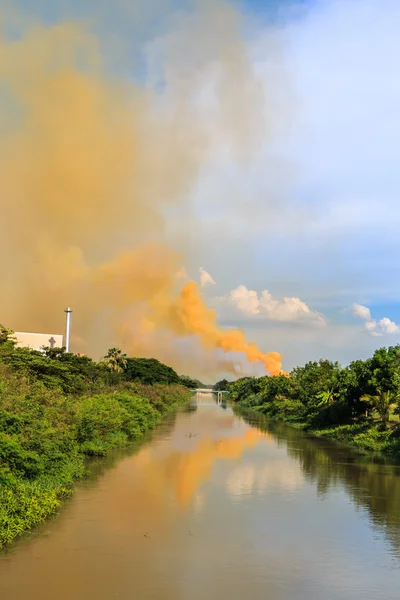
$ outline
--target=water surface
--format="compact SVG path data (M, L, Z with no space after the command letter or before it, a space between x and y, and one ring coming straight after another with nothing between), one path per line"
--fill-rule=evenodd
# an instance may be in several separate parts
M0 556L0 598L10 600L134 600L223 600L398 600L400 596L400 468L392 465L376 464L328 441L312 438L297 430L235 415L230 407L217 405L211 395L202 397L164 422L149 439L137 448L97 463L95 476L79 485L72 499L68 501L56 516Z

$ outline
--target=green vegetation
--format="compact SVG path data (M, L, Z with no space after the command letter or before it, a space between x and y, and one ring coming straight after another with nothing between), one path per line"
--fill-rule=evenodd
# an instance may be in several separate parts
M200 381L196 379L193 379L187 376L184 375L180 377L181 384L191 389L200 388L204 388L204 389L208 388L211 390L213 386L208 384L205 384Z
M87 473L87 457L104 456L111 448L123 447L138 439L149 429L154 426L167 411L190 398L190 393L173 370L153 359L135 359L126 357L119 349L112 348L103 360L97 363L86 357L66 353L64 349L46 348L43 353L16 347L10 331L0 325L0 548L28 529L36 525L57 509L62 499L71 494L73 481Z
M216 391L228 391L230 390L231 382L225 379L222 380L218 382L213 386L213 390Z
M242 378L233 383L223 382L229 385L232 400L242 409L250 409L266 415L270 419L287 422L304 429L351 445L362 451L382 452L395 457L400 457L399 399L400 395L400 345L378 349L370 359L353 361L349 366L343 368L339 364L326 360L308 363L303 367L297 367L287 376L252 378Z

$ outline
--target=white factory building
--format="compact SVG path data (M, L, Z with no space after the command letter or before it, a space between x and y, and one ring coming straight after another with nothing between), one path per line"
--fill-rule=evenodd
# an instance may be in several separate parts
M66 323L65 338L62 334L48 333L18 332L13 332L13 337L16 341L16 346L28 348L32 350L41 351L43 347L57 348L61 348L65 347L67 352L70 352L70 339L71 331L72 309L68 307L63 311L66 315Z
M24 347L39 351L44 347L50 347L63 348L63 335L55 334L34 333L22 332L14 332L13 336L17 341L16 347Z

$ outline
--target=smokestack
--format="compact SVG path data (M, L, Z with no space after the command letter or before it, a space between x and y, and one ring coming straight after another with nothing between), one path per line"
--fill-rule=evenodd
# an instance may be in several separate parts
M69 353L70 351L70 343L71 325L72 313L72 309L68 307L68 308L63 311L66 313L66 352Z

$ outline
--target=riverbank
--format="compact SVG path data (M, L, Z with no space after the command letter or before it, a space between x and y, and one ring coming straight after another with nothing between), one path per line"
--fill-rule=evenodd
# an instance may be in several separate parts
M304 431L308 431L317 436L331 439L350 446L362 452L369 453L377 453L397 459L400 459L400 431L398 427L384 431L380 430L377 426L373 426L368 422L363 422L351 424L334 426L328 428L320 429L311 427L304 423L301 427Z
M154 598L199 600L202 594L212 598L265 598L267 582L269 600L294 600L309 598L368 600L397 600L400 516L400 467L365 458L340 444L328 442L291 427L269 422L267 418L232 414L230 403L217 405L213 396L201 395L169 418L132 451L112 451L106 459L93 461L93 477L77 486L72 500L36 531L12 546L11 551L2 553L0 563L0 597L9 600L76 600L121 598L125 600L134 596L140 599ZM200 591L199 576L205 581Z
M351 446L362 452L378 452L396 459L400 459L400 345L378 349L370 359L353 361L347 367L342 367L339 363L324 359L307 363L302 367L295 367L291 372L273 377L244 377L234 382L222 382L231 391L231 398L239 407L253 410L273 420L287 423L322 437L329 438Z
M267 416L260 410L260 407L248 408L242 408L238 402L238 413L258 415L263 414L270 421L277 423L281 423L312 434L317 437L328 438L353 448L362 453L369 454L378 454L400 460L400 427L395 427L384 431L379 429L379 425L373 425L367 420L357 423L338 425L322 428L315 427L304 421L276 416Z
M16 537L40 523L56 510L64 499L72 493L74 481L88 474L87 459L94 456L105 456L111 449L124 447L139 439L169 412L190 399L190 391L183 386L158 384L152 386L128 382L102 388L100 394L66 395L58 388L49 389L40 382L33 382L16 376L0 365L0 548L8 544Z

